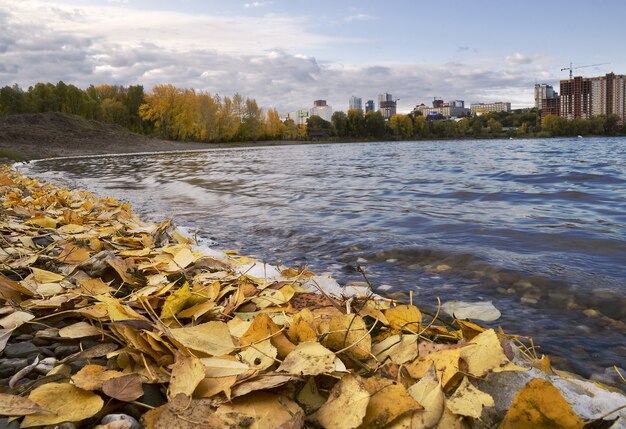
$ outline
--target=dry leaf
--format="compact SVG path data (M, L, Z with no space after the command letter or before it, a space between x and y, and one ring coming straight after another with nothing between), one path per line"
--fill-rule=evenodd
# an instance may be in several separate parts
M176 341L186 347L209 355L216 356L225 355L231 353L235 348L234 344L227 325L223 322L212 321L210 322L190 327L174 329L170 330L171 334Z
M307 415L308 415L317 410L325 403L327 399L319 393L315 380L315 377L308 377L307 383L304 386L298 393L296 398L298 403L303 406ZM363 409L363 416L365 412Z
M33 225L38 226L42 228L47 228L49 229L56 228L57 224L57 221L49 217L45 216L37 216L30 219L25 222L24 223L28 225Z
M59 336L62 338L69 338L74 339L97 336L101 336L103 332L99 329L86 322L77 322L77 323L64 327L59 330Z
M193 394L194 397L199 398L209 398L222 392L223 392L229 400L231 397L231 388L237 381L237 376L225 376L227 377L211 378L205 378L201 380Z
M371 339L364 321L361 317L355 314L348 314L331 319L328 326L329 332L322 342L322 344L332 350L336 351L341 350L348 355L358 359L365 359L369 357L371 352Z
M244 363L240 362L233 356L225 356L223 357L201 358L201 361L204 367L205 375L207 377L224 377L240 375L250 371L250 367Z
M491 301L466 302L462 301L450 301L445 303L441 306L441 310L457 319L469 319L485 321L494 321L501 317L500 311L493 305Z
M114 377L103 382L102 389L106 395L124 402L129 402L135 400L144 395L141 375L136 374L129 374L118 377Z
M418 356L417 335L409 334L404 335L393 335L377 343L372 346L372 353L379 362L384 362L388 357L392 362L400 365L413 360Z
M102 386L104 382L110 379L124 375L123 373L118 371L108 370L104 367L100 365L86 365L71 377L72 382L78 387L82 389L91 391L96 390L102 390Z
M67 244L63 249L61 253L57 258L61 263L71 265L77 265L82 263L88 260L91 256L88 250L82 247L76 246L72 244Z
M205 369L201 360L193 356L185 356L178 354L175 362L172 368L171 377L168 390L168 397L172 398L181 393L189 397L191 397L198 384L205 378Z
M42 407L28 398L18 396L4 393L0 393L0 415L5 416L22 416L36 413L42 411Z
M245 350L243 350L240 354L243 360L252 368L259 370L265 370L272 366L276 362L277 350L272 344L270 340L268 338L264 341L249 345Z
M298 378L292 376L275 374L276 373L268 373L254 378L237 385L232 389L231 397L233 398L245 395L254 391L271 389L283 385L292 380L298 380Z
M31 268L33 277L36 282L41 284L56 283L66 278L65 276L48 271L32 267Z
M215 415L227 419L230 414L248 416L251 420L246 419L246 426L261 429L273 429L277 428L288 429L298 429L302 427L304 422L304 412L296 403L286 397L274 395L263 392L256 392L233 400L232 402L224 404L216 410ZM235 421L242 422L244 420L239 417ZM230 426L232 427L243 427L240 422L240 426Z
M429 354L425 356L420 356L413 362L407 365L406 368L410 375L415 379L421 379L433 365L436 372L437 378L441 383L444 389L455 377L459 371L461 352L461 348L458 349L444 350Z
M434 369L432 367L420 381L409 388L408 391L412 398L414 399L424 407L423 411L414 413L409 417L411 425L407 427L414 429L429 428L434 426L440 419L444 411L444 403L445 397L441 387L441 383L437 380Z
M390 308L385 311L385 315L389 322L389 326L393 329L401 330L405 330L415 334L419 333L422 317L421 313L417 307L412 305L398 305L398 306Z
M192 296L189 287L189 285L186 281L180 288L173 293L168 296L161 310L161 318L164 319L170 318L176 316L178 312L184 308L186 303Z
M565 400L557 388L548 381L540 379L533 379L517 392L509 409L499 428L506 429L539 428L582 429L585 425Z
M21 311L16 311L6 316L0 320L0 326L6 329L15 329L27 322L35 318L35 316L29 313Z
M335 354L317 342L305 342L298 345L284 360L277 370L279 372L287 372L296 375L315 375L333 372L335 368Z
M424 409L418 402L414 400L404 387L400 383L375 375L364 380L364 385L366 389L370 394L370 400L366 410L366 414L363 420L363 428L380 428L390 423L394 420L407 414L416 411Z
M42 407L44 411L28 415L24 419L21 424L23 428L36 426L51 425L64 422L77 422L92 417L102 409L104 403L100 396L67 383L47 383L31 391L29 399Z
M515 371L526 371L527 369L516 365L510 362L503 350L499 340L494 330L490 329L478 335L465 347L461 350L461 356L466 362L468 366L467 372L475 377L481 377L490 372Z
M351 429L359 427L363 421L370 399L370 394L365 387L363 380L360 376L353 374L343 377L332 389L328 399L309 419L317 423L325 429Z
M493 398L488 394L481 391L472 385L469 381L465 376L461 384L447 402L447 406L449 410L458 415L467 416L479 419L482 413L483 407L494 407L495 405Z

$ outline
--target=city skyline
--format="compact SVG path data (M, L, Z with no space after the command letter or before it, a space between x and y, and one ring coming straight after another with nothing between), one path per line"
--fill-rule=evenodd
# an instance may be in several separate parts
M312 100L324 99L338 110L345 110L352 94L367 101L386 91L399 99L397 112L406 113L435 97L446 100L461 99L468 103L508 101L514 109L534 105L534 83L546 83L558 88L560 79L568 79L568 71L560 71L571 62L577 67L592 64L602 65L574 70L574 75L595 76L611 72L626 74L626 59L615 57L626 34L620 20L626 15L626 3L616 0L602 1L602 8L585 2L541 2L533 0L518 4L485 0L446 5L400 1L391 6L366 2L348 1L338 4L323 0L313 3L297 3L284 0L223 2L191 0L182 2L135 0L91 0L31 1L4 0L0 6L0 86L16 84L26 87L40 81L62 81L83 87L105 83L126 85L142 84L149 92L154 84L167 83L230 96L236 92L257 99L260 105L288 112L309 105ZM557 37L553 27L557 21L566 27L567 37ZM583 26L591 31L576 32Z

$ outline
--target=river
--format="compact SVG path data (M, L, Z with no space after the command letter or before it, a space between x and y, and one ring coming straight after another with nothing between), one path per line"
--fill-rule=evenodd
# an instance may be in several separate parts
M502 326L506 332L532 336L560 367L588 376L626 360L626 138L587 138L583 139L537 139L348 143L228 149L191 153L135 155L39 161L25 165L20 169L29 175L132 203L135 211L152 220L171 218L192 231L197 237L221 249L233 249L268 262L308 266L316 273L330 273L342 283L364 281L356 266L362 266L369 280L380 293L406 298L412 289L416 304L435 309L437 300L493 301L503 317L488 326Z

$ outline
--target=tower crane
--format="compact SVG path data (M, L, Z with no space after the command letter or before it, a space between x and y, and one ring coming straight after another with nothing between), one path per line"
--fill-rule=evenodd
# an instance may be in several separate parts
M573 70L576 69L604 65L609 64L611 63L602 63L596 64L586 65L575 67L573 67L573 63L570 62L570 63L569 67L565 67L560 69L562 71L569 70L569 79L571 80L573 77Z

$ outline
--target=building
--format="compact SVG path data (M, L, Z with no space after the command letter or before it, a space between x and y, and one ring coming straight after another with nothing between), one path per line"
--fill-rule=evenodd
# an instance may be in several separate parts
M314 107L309 110L309 117L315 115L319 116L323 119L330 122L332 117L333 111L331 106L327 105L326 100L314 100Z
M617 115L620 119L620 124L624 124L626 117L626 76L610 73L603 76L588 78L577 76L572 79L560 81L560 115L569 119L574 119L578 118L587 119L600 115Z
M534 90L535 108L542 109L542 101L545 100L554 99L558 98L558 93L554 91L553 86L546 84L535 84Z
M560 97L555 98L548 98L542 100L541 109L541 119L543 120L546 116L551 115L560 115Z
M301 109L294 112L291 112L286 115L285 120L289 119L293 120L296 125L305 125L309 117L309 110L307 109Z
M375 111L375 104L373 100L368 100L365 105L365 113L367 113L371 111Z
M397 100L394 100L391 94L388 93L378 94L378 104L379 108L378 110L382 115L385 120L389 120L392 116L396 114Z
M495 112L505 112L509 113L511 110L511 102L496 102L494 103L476 103L470 105L470 110L472 115L479 116L483 114Z
M456 100L445 103L441 100L435 99L433 102L433 107L431 107L421 104L415 107L414 112L418 113L425 117L430 117L440 115L446 118L451 118L464 116L468 114L470 110L464 107L464 100Z
M359 110L363 110L362 103L362 98L354 96L351 96L349 100L349 109L352 110L354 109Z

